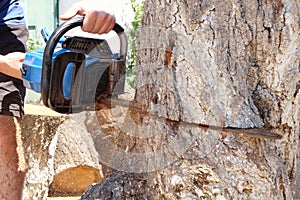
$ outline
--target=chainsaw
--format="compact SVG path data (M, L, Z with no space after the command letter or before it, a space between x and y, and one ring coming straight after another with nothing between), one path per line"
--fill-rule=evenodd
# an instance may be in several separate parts
M123 28L119 24L115 24L113 29L119 38L120 48L118 53L113 53L106 39L77 36L64 36L67 32L74 28L82 25L83 17L75 17L70 20L62 24L49 36L46 31L42 31L42 35L46 41L46 45L44 49L37 49L26 54L21 70L24 85L28 88L41 94L41 98L44 105L60 113L74 113L93 109L96 99L99 95L104 96L116 96L124 92L125 78L125 62L128 44L126 35Z
M112 53L107 41L102 39L90 38L76 36L63 38L66 32L78 26L82 25L83 17L76 17L62 24L49 37L45 30L42 34L47 41L45 49L40 49L27 53L21 70L23 75L23 82L26 87L40 93L44 105L60 113L72 113L95 109L95 98L104 97L100 102L106 105L111 104L129 108L139 114L142 119L143 115L176 124L179 123L189 126L215 130L223 132L230 132L242 134L257 138L278 139L283 137L279 134L275 133L265 129L250 129L216 126L186 122L181 120L177 121L171 120L159 115L152 113L137 106L134 102L112 98L124 93L125 77L125 60L128 42L124 30L120 25L116 24L113 29L118 35L120 42L120 49L118 53Z

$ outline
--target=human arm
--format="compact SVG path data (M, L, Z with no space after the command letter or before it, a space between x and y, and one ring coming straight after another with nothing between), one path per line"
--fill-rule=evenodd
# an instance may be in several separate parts
M67 20L73 17L78 14L82 16L85 16L82 27L82 30L86 32L93 33L99 33L97 34L107 33L112 29L115 24L115 18L111 4L108 0L82 0L79 2L75 3L71 6L69 10L62 15L60 17L61 20Z
M14 52L6 55L0 55L0 72L7 75L11 76L15 78L21 79L22 78L20 69L24 60L25 54L25 53L18 52Z

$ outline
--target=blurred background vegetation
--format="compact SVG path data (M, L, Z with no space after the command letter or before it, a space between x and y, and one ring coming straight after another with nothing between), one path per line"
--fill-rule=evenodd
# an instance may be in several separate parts
M128 37L128 42L129 46L127 56L127 81L130 86L134 88L135 88L135 76L136 56L136 51L137 53L136 44L136 36L139 29L141 25L141 21L143 13L144 7L144 0L130 0L130 2L132 9L134 13L134 17L133 20L130 25L125 25L128 29L127 33Z

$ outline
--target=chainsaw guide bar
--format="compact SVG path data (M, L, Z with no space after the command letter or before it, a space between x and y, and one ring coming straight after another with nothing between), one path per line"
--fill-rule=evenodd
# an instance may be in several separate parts
M181 120L173 120L157 114L151 113L148 111L135 105L136 103L127 100L121 99L109 98L105 100L103 99L102 98L100 104L104 104L110 106L119 106L127 108L139 114L141 118L145 116L152 118L154 118L164 120L168 123L180 124L182 125L201 128L203 129L207 129L225 132L229 132L241 135L243 135L256 138L267 139L281 139L282 135L273 132L264 128L246 128L226 127L203 124L199 123L189 122Z

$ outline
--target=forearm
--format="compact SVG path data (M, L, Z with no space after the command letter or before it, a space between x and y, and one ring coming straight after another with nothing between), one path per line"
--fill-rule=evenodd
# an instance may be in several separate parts
M18 53L12 53L12 55L5 55L7 56L0 55L0 72L4 74L8 75L15 78L21 79L21 73L20 68L22 64L23 60L23 53L16 52Z

